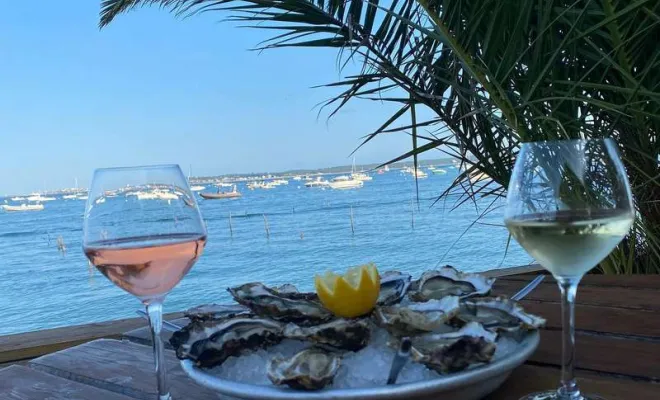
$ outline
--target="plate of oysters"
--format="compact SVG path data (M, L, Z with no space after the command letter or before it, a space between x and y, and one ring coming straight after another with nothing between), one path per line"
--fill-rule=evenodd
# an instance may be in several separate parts
M518 303L508 298L490 296L494 279L477 274L461 272L449 265L436 270L427 271L414 280L410 274L396 271L375 274L376 295L373 307L358 317L337 316L321 294L300 292L291 284L271 288L256 281L227 289L237 304L231 305L204 305L188 310L189 324L173 334L170 340L183 369L194 381L228 396L249 399L410 399L476 400L488 395L504 382L513 370L531 356L539 342L538 329L546 323L543 318L527 313ZM404 341L409 343L406 362L393 384L387 384L392 364ZM351 299L343 296L342 303L350 305Z

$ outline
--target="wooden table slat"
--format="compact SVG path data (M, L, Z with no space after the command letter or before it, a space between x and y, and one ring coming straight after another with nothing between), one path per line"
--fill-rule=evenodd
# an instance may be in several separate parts
M21 366L16 365L4 369L0 371L0 399L7 400L88 400L92 399L113 400L131 400L131 398L120 394L110 392L70 380L61 378Z
M655 290L660 290L660 275L613 275L603 275L589 274L584 276L580 284L582 286L597 286L613 288L648 289ZM527 282L531 280L539 274L543 273L547 275L546 281L554 283L554 279L544 270L540 270L536 273L530 273L514 275L498 276L497 281L523 282Z
M654 311L624 309L577 304L575 307L576 329L580 330L615 334L620 335L642 335L660 340L660 312ZM527 312L542 316L547 320L546 327L558 330L562 328L561 313L561 305L556 303L542 302L531 300L525 300L521 302Z
M71 326L4 336L0 336L0 363L26 360L100 338L115 338L119 339L124 332L144 326L146 322L141 317L95 323L77 326ZM183 317L182 312L165 314L165 318L171 319Z
M604 376L584 371L577 371L577 378L578 385L583 393L592 394L597 394L608 400L660 400L660 384L636 381L608 376ZM560 370L546 367L524 365L514 371L509 379L491 395L487 396L484 400L516 400L525 395L540 391L555 389L559 386Z
M156 382L152 349L149 347L125 341L106 339L101 339L55 353L43 356L30 362L29 367L64 378L106 390L127 395L138 399L153 400L156 395ZM220 396L215 392L197 385L182 371L176 358L172 351L167 351L166 358L171 393L174 399L230 399L225 396Z
M585 305L600 306L636 310L660 311L660 290L643 289L625 290L625 296L613 295L617 291L610 287L594 286L585 285L578 288L577 295L577 303ZM556 284L552 278L547 278L538 287L524 298L528 300L544 301L558 303L560 302L560 293ZM516 292L524 286L524 282L497 280L493 289L493 294L505 294L509 295Z
M660 380L660 342L648 342L633 340L629 340L599 335L590 335L578 332L576 336L576 368L584 369L651 379ZM561 331L553 331L543 330L541 334L541 341L537 351L531 356L530 360L547 364L559 365L561 354Z

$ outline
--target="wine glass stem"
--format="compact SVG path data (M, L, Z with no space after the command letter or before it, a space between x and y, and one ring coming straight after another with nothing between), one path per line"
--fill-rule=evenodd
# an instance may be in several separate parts
M557 280L561 292L562 300L562 359L561 386L558 393L561 399L570 400L576 400L583 399L574 377L575 347L575 327L574 308L577 289L580 278L560 278Z
M157 378L158 394L158 400L171 400L167 380L167 374L163 341L161 337L162 321L162 299L148 303L146 307L151 331L155 362L155 366Z

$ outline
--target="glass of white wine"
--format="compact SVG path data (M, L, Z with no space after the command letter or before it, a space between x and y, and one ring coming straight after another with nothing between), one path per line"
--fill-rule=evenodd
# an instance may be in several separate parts
M578 285L583 275L602 261L629 232L635 216L631 193L626 173L615 144L611 139L573 140L524 143L519 152L508 188L505 224L512 235L523 248L554 276L561 290L563 333L561 387L557 390L528 395L521 400L593 400L601 397L581 394L574 377L575 344L574 337L574 302Z
M165 297L189 271L202 253L206 242L207 232L196 202L187 181L178 165L161 165L140 167L97 169L94 174L85 211L83 249L90 262L114 284L137 297L146 306L153 341L159 400L171 400L167 383L163 343L160 335L162 324L162 305Z

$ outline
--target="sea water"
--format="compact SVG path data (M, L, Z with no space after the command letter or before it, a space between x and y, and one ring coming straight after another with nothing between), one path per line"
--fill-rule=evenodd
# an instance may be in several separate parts
M300 290L313 290L313 275L331 269L339 272L351 265L374 262L381 271L392 270L406 271L417 277L425 270L446 264L468 271L482 271L502 267L527 264L532 260L512 240L507 251L508 233L503 223L502 202L496 201L480 219L493 198L474 203L469 201L454 209L458 199L452 196L433 204L456 176L457 169L443 175L432 175L419 181L419 203L417 199L414 179L397 171L376 175L357 190L306 189L303 181L294 181L270 190L248 190L242 182L237 188L244 196L234 200L199 200L200 208L208 227L208 242L204 253L192 270L168 296L164 306L167 313L204 303L230 302L226 287L259 280L271 286L294 282ZM81 250L84 201L59 199L45 203L43 212L0 213L0 335L122 318L134 317L140 303L133 297L112 284L89 264ZM66 246L66 254L58 250L58 237ZM265 214L269 228L269 236L265 233Z

